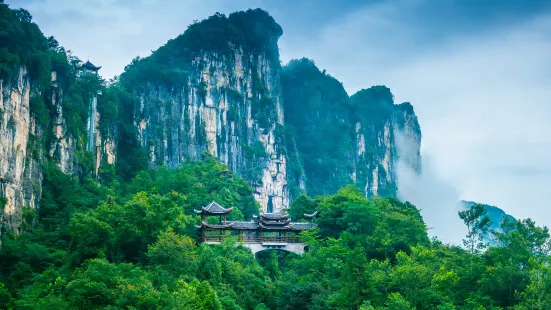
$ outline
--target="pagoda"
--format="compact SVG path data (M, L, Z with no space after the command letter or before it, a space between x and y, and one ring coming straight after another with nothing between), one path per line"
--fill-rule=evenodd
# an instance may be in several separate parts
M97 75L100 68L102 67L97 67L94 65L88 60L82 66L82 73L88 73L95 74Z
M233 208L224 208L214 201L199 210L194 210L195 213L201 216L201 223L195 227L201 230L201 241L207 244L218 244L229 238L235 238L239 242L248 247L255 253L262 250L270 248L280 249L298 253L302 253L304 248L299 235L301 231L308 230L315 228L315 224L311 222L293 222L287 213L262 213L257 216L255 214L251 221L227 221L227 215L230 214ZM309 215L305 213L305 218L312 219L317 216L317 212ZM216 223L209 222L208 219L214 216L219 217Z

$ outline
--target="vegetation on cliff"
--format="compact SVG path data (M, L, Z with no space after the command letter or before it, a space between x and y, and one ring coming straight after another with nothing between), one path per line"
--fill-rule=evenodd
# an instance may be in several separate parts
M267 12L260 9L250 10L232 13L228 16L218 13L204 20L195 22L181 35L174 39L169 40L165 45L154 51L152 55L144 58L137 57L125 68L125 72L121 76L121 80L127 89L132 90L142 87L152 82L170 88L181 88L187 84L189 74L192 69L192 64L196 57L202 57L205 53L219 58L230 56L239 50L247 55L252 54L266 54L271 61L279 64L279 52L277 46L277 40L283 33L282 29Z
M396 181L392 166L397 162L398 152L394 136L395 131L409 130L421 141L421 132L410 103L394 104L394 97L389 88L382 86L375 86L361 90L349 97L342 84L324 71L320 71L311 59L291 60L282 70L281 81L284 100L286 144L288 159L288 173L291 197L295 198L303 192L313 196L331 193L348 184L355 184L368 196L376 195L395 198L397 190ZM406 117L410 117L415 120L406 124Z
M296 197L303 191L313 196L334 193L343 185L352 183L351 179L353 146L352 139L352 124L349 120L349 98L341 83L326 73L320 71L311 60L307 59L291 60L283 69L281 80L285 106L286 138L289 162L288 171L289 182L291 186L291 196ZM305 183L303 189L299 188L302 179Z

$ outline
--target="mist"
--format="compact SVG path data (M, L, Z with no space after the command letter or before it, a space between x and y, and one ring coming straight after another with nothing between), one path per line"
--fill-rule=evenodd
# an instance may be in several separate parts
M414 154L407 154L414 149L407 146L406 142L405 133L396 131L395 133L397 150L400 158L397 163L396 168L398 187L398 198L403 201L408 201L416 206L420 211L428 228L428 233L430 237L436 237L443 242L458 245L460 244L467 231L466 227L458 215L460 196L458 190L452 185L446 182L438 173L435 169L429 154L422 154L421 159L421 172L417 173L412 167L411 163L406 160Z

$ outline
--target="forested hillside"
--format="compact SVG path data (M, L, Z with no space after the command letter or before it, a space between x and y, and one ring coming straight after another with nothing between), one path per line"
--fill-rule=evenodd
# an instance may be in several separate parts
M210 156L200 161L186 164L176 169L163 168L140 172L131 182L114 186L100 186L91 179L80 180L62 173L54 166L49 166L45 173L42 204L36 225L33 214L26 215L23 235L5 235L0 253L0 306L21 309L95 309L99 308L126 309L134 307L138 309L480 309L547 309L551 304L551 269L549 265L549 234L547 229L538 227L531 221L506 221L497 237L497 246L486 249L478 238L485 230L470 222L473 234L465 239L468 250L429 239L421 215L413 205L388 198L366 199L358 189L352 186L340 190L336 195L311 198L300 196L290 209L291 216L298 219L302 213L319 210L318 229L302 236L310 250L303 256L268 251L259 253L256 258L245 248L229 242L219 246L199 245L195 226L200 220L191 210L198 205L204 205L214 199L224 205L235 206L234 219L247 219L259 211L249 185Z
M393 310L426 309L551 309L551 239L547 227L539 227L531 220L504 219L496 232L483 206L476 204L458 214L469 228L462 246L448 245L428 237L426 225L417 207L393 197L397 191L393 167L400 154L394 142L396 130L408 137L409 157L404 158L413 169L419 169L420 128L410 103L395 105L391 91L383 86L374 86L349 97L340 83L304 58L280 68L276 42L282 31L268 13L261 10L216 15L190 26L187 32L145 59L136 59L119 79L107 83L95 74L82 74L82 62L51 37L46 39L27 11L11 9L0 0L0 205L3 209L0 242L0 309L381 309ZM266 250L255 255L232 239L219 245L201 245L197 227L201 219L192 211L214 200L232 210L229 220L248 220L261 211L283 211L299 222L304 214L318 212L317 228L300 235L308 250L303 256ZM486 241L488 235L495 239L491 248Z

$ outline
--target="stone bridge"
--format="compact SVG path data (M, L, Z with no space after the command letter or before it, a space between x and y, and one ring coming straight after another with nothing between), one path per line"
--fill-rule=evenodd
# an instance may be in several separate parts
M289 236L267 236L262 238L265 240L260 240L260 238L248 238L244 240L238 240L238 243L250 249L253 254L266 250L277 250L295 253L295 254L300 255L304 254L305 250L305 245L301 242L299 237ZM228 235L222 237L216 236L207 236L204 242L206 244L210 244L214 245L221 244L223 240L229 237L234 238L234 236Z

